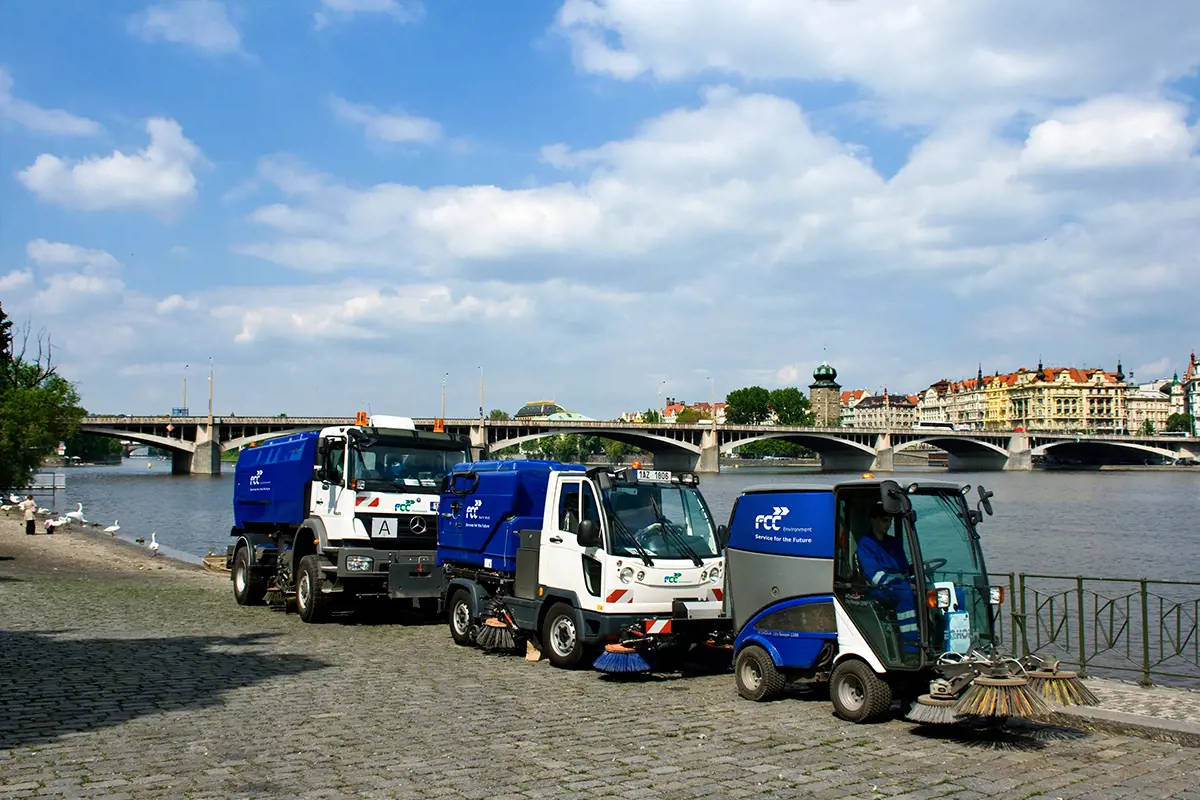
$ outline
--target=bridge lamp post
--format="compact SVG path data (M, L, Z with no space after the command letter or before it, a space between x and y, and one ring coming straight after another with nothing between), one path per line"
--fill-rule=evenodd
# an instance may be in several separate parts
M450 373L445 372L442 379L441 398L441 411L440 418L444 420L445 418L445 403L446 379Z
M658 415L658 422L662 424L662 416L663 412L662 401L662 388L667 381L664 379L660 381L658 386L657 403L655 411L656 415Z
M186 415L188 413L187 406L187 373L188 365L184 364L183 385L183 398L182 407Z

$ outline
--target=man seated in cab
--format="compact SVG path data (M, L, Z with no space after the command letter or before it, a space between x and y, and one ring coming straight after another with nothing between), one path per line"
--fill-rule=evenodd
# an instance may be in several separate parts
M902 538L892 533L894 519L885 512L882 503L876 503L869 513L870 533L859 538L857 549L858 560L866 580L874 589L873 593L877 598L895 610L900 638L909 653L919 650L919 630L917 622L914 591L909 581L912 572Z

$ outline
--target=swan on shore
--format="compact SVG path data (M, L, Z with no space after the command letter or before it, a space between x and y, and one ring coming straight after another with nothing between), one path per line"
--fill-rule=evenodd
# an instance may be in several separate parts
M78 507L76 511L68 512L65 516L70 520L81 523L81 524L86 522L83 516L83 508L81 503L77 502Z
M10 493L8 497L9 502L15 505L19 504L22 498L14 494Z
M156 540L156 532L152 532L151 541L149 546L152 551L156 554L159 548L159 545Z
M119 520L114 520L113 524L105 528L104 527L104 532L113 535L120 530Z

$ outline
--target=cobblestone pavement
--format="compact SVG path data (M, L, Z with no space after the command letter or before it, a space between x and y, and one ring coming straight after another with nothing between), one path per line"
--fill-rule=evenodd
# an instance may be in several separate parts
M1087 679L1086 684L1100 700L1102 708L1156 718L1174 720L1200 726L1200 691L1188 689L1159 686L1144 688L1137 684L1125 681L1109 679Z
M236 606L226 578L175 580L172 571L99 571L33 559L36 543L0 536L0 797L256 797L585 798L596 797L1029 798L1200 797L1200 750L1141 739L1047 727L985 733L921 729L899 720L867 727L835 719L828 702L794 697L765 705L739 700L729 675L623 682L453 646L443 624L402 624L393 617L363 614L324 626L303 625L295 615Z

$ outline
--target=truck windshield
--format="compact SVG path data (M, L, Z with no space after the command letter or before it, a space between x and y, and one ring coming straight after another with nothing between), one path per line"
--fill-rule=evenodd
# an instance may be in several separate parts
M419 448L408 442L391 442L379 439L370 445L351 448L351 481L364 481L364 490L373 491L430 492L437 491L443 478L455 464L471 460L465 451Z
M953 596L950 609L929 609L931 645L944 651L966 652L970 648L984 648L993 643L993 629L988 601L989 582L979 542L968 521L968 507L962 495L955 491L942 489L920 489L909 495L915 515L914 527L925 572L927 589L950 588Z
M610 523L609 552L615 555L638 557L639 546L651 559L704 559L716 557L719 553L710 512L696 488L676 485L641 483L633 486L616 486L604 492Z

